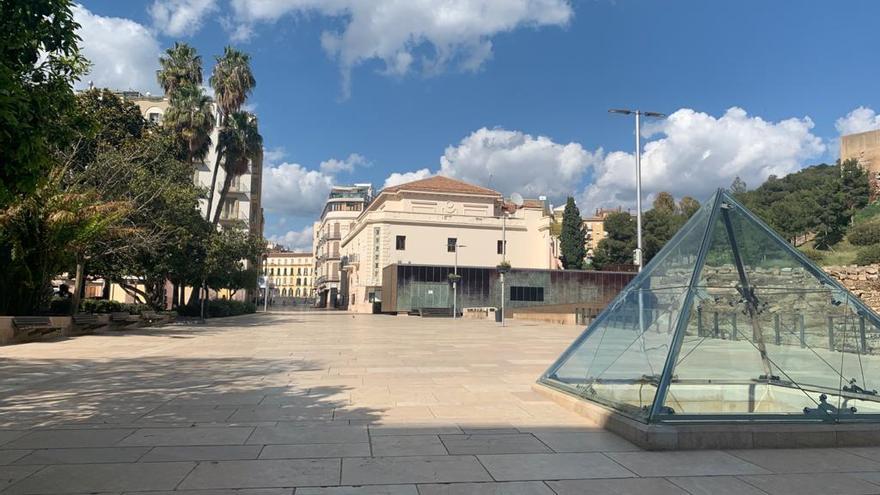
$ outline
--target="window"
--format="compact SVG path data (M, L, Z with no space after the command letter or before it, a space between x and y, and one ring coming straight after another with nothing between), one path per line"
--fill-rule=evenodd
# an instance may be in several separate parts
M397 235L399 236L396 236L396 249L399 250L405 250L406 246L406 237L401 235Z
M504 254L504 246L506 242L507 241L499 240L497 242L497 254Z
M150 112L148 115L148 121L152 123L157 124L160 122L161 118L161 114L157 112Z
M270 275L275 275L275 271L274 268L270 268Z
M301 278L297 278L296 281L296 285L298 286L302 285L301 280Z
M544 302L544 287L539 287L510 286L510 301Z
M447 251L450 252L455 252L456 250L457 242L457 238L448 238L447 241Z

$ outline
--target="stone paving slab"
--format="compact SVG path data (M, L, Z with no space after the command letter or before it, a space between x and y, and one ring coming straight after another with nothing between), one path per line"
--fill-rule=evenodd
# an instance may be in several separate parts
M422 484L418 485L419 495L556 495L548 486L541 482L487 482L485 483L463 483L441 484Z
M449 453L437 435L405 435L403 436L382 436L371 439L372 449L372 455L379 457L402 456L416 456L445 455Z
M259 455L259 459L285 459L308 458L332 458L355 457L366 457L371 455L371 448L370 443L362 443L313 444L287 445L265 445Z
M222 446L161 446L153 448L141 458L139 462L197 461L244 460L257 458L260 454L262 447L247 445L224 445Z
M548 480L600 478L623 478L636 476L601 453L577 453L575 454L517 454L479 455L479 459L495 480L501 481Z
M548 453L553 451L531 434L513 433L496 434L488 433L486 434L449 435L440 436L449 454L502 454L525 453Z
M100 430L50 430L30 432L17 439L2 445L1 449L31 449L76 448L107 447L113 446L136 431L129 429L102 429Z
M180 489L255 488L338 485L340 476L340 459L306 459L304 460L254 460L203 462L198 465L180 485Z
M614 479L572 480L550 481L546 484L558 495L690 495L688 492L664 479L660 478L631 478L627 479Z
M48 466L4 490L3 495L39 495L123 491L173 490L194 467L196 463L183 462L177 463L70 464Z
M605 454L610 458L640 476L647 477L693 476L770 474L770 470L764 469L725 452L715 451L678 451L674 452L617 452Z
M249 444L287 444L354 443L364 442L368 441L367 428L363 426L351 426L343 423L338 426L313 426L289 425L270 427L258 427L248 441Z
M172 446L195 445L228 445L243 444L253 432L255 428L247 427L230 427L224 428L194 427L192 428L154 428L138 430L119 442L119 445L130 446Z
M363 486L320 487L300 488L296 489L296 495L420 495L419 490L416 485L410 484L404 485L385 485Z
M347 458L342 460L342 484L353 485L411 483L489 481L493 480L474 456L410 456L408 457L389 457Z
M742 477L743 480L770 495L874 495L880 493L880 486L876 485L852 475L837 473L823 473L821 474L786 474Z
M149 447L107 447L105 448L84 448L50 449L35 450L15 462L18 465L26 464L35 465L104 463L125 462L135 462L150 450Z
M765 492L760 490L740 479L733 476L700 476L698 477L678 477L668 478L669 481L683 489L691 495L765 495Z

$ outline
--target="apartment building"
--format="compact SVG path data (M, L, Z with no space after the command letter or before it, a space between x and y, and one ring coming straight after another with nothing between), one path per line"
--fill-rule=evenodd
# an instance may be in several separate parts
M314 285L317 307L337 308L344 304L340 296L340 271L341 259L340 242L355 227L355 221L371 201L373 192L371 184L357 184L350 186L336 186L332 188L319 219L313 226L314 238L315 274Z
M268 253L263 268L263 273L267 278L272 289L274 297L284 300L301 299L313 300L314 294L313 282L315 277L314 256L309 252L294 252L274 250Z
M384 189L356 218L351 218L349 232L341 232L339 243L341 258L340 305L356 312L370 312L382 298L383 270L388 265L425 265L429 266L494 267L501 263L504 249L502 238L507 237L507 261L515 268L550 269L557 268L557 256L550 230L552 218L544 200L526 200L519 209L496 191L442 176L428 178Z

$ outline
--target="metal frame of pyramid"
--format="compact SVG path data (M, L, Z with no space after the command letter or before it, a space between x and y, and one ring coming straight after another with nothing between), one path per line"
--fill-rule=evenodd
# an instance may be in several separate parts
M541 377L540 384L602 405L639 422L652 423L747 421L837 422L880 420L880 337L880 317L775 232L723 189L719 189Z

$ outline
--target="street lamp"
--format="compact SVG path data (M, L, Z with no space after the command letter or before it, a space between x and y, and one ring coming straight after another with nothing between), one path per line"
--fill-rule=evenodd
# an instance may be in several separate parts
M506 221L510 214L502 203L502 262L501 264L504 268L500 272L501 296L501 326L505 327L505 316L504 312L505 306L505 273L508 268L508 264L506 256ZM524 200L519 193L513 193L510 199L514 206L514 212L523 206Z
M459 245L456 239L454 246L454 273L452 278L453 284L453 320L455 320L457 315L457 284L459 277L457 272L458 264L458 249L467 246L460 244Z
M634 256L634 260L640 272L643 268L642 249L642 220L641 215L642 211L641 202L642 197L641 190L641 163L640 124L640 117L643 116L651 118L665 118L667 115L657 112L651 112L638 110L620 109L610 109L608 113L627 115L635 115L635 132L636 148L635 152L636 172L637 218L637 247Z

